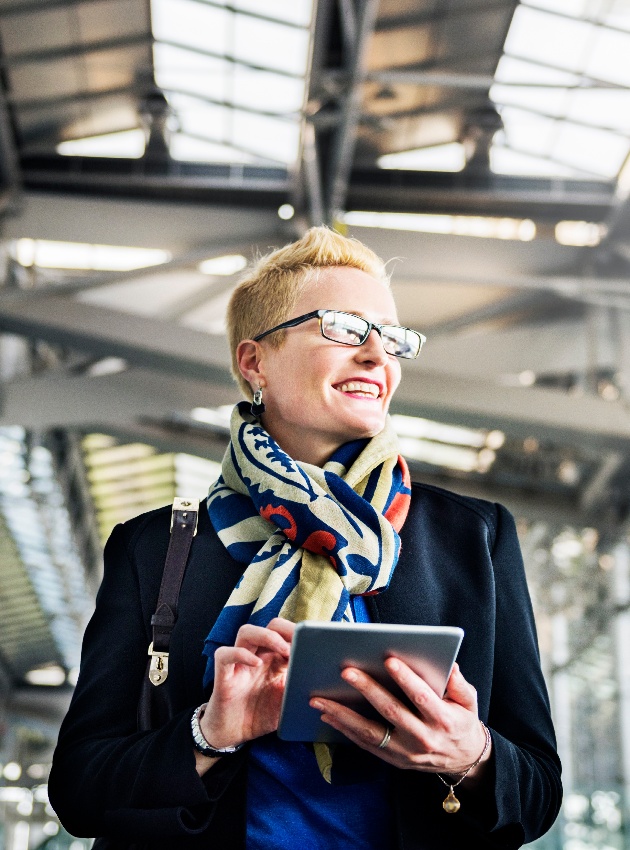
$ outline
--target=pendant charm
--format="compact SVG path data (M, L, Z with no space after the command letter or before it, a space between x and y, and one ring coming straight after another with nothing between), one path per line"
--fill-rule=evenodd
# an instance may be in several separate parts
M265 411L265 405L262 399L263 396L262 389L259 387L254 394L252 403L250 408L252 416L259 418Z
M443 809L448 813L455 813L459 810L461 805L459 801L454 794L452 785L449 792L449 793L443 802Z

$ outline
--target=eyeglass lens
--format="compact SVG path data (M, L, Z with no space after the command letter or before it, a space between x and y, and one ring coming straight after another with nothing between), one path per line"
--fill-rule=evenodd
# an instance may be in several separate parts
M367 337L370 327L369 323L361 317L337 311L326 311L321 319L321 327L323 335L330 340L344 344L353 345L361 345ZM420 348L420 338L418 334L408 329L396 326L382 326L381 331L381 336L383 347L386 352L399 357L408 358L415 358Z

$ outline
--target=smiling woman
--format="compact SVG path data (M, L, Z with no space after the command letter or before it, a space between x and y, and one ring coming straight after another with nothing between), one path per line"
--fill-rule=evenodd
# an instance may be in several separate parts
M324 228L313 228L300 240L262 258L237 287L228 308L228 324L234 374L247 398L232 412L230 445L201 514L181 592L180 613L171 638L172 670L165 685L174 711L165 726L149 732L137 732L136 710L150 624L168 541L169 510L151 512L115 529L106 549L104 581L86 637L81 672L72 704L62 728L49 785L52 804L71 833L140 841L143 847L258 849L304 847L427 850L470 846L510 850L537 838L553 824L561 801L560 770L523 567L512 517L503 507L412 482L387 411L401 378L400 361L418 356L424 339L417 331L400 327L384 264L366 247ZM308 620L460 626L466 637L442 697L397 657L387 659L387 671L410 700L405 705L361 670L348 666L341 675L378 710L376 721L330 699L314 698L310 705L348 741L338 746L281 741L276 733L295 623Z

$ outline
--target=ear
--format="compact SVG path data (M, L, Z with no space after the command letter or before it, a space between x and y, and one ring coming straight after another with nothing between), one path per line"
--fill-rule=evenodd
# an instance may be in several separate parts
M236 351L236 360L240 373L253 389L266 386L266 381L264 377L261 360L262 360L262 351L260 345L252 340L243 340L238 345Z

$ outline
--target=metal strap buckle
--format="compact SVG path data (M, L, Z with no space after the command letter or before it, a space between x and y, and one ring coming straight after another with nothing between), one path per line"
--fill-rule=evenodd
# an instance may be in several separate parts
M171 521L171 532L172 532L175 520L175 516L176 512L181 512L182 518L187 519L189 513L194 513L194 522L193 537L197 534L199 503L199 499L196 499L175 497L173 501L173 505Z
M151 658L149 673L149 681L155 686L162 685L168 676L168 662L169 652L164 652L154 651L153 646L153 642L149 644L148 654Z

